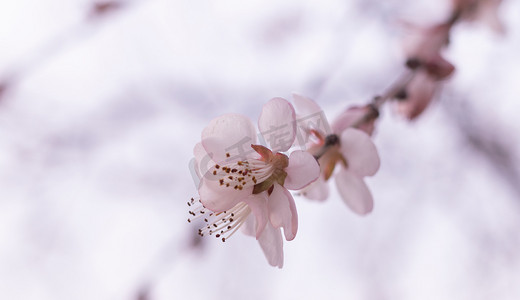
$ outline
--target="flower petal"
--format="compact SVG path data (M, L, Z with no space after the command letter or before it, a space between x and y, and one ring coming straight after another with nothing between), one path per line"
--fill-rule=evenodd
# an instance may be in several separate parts
M318 132L324 136L331 134L332 132L331 128L323 111L314 101L306 97L293 93L293 101L295 109L296 109L297 117L298 142L300 142L301 146L305 145L308 141L308 137L310 130L314 130Z
M219 181L210 176L205 175L202 179L198 190L202 204L207 208L215 212L219 212L227 210L235 206L238 202L242 201L252 194L253 187L248 187L238 190L220 185Z
M253 151L250 146L256 143L256 131L254 126L250 119L245 116L238 114L226 114L212 120L208 126L202 131L202 144L207 152L215 162L219 163L225 161L232 161L244 158L246 153L250 153Z
M278 151L280 152L287 151L292 145L296 136L296 120L294 108L288 101L282 98L273 98L263 106L262 112L259 118L258 125L260 131L263 137L274 152Z
M449 76L453 73L455 69L454 65L439 55L435 55L429 60L424 62L425 68L429 75L437 80L442 80Z
M297 213L293 197L288 190L278 184L274 184L274 188L268 200L269 215L269 219L272 225L277 228L279 227L283 227L286 240L290 241L296 236L298 224L298 220Z
M283 241L280 228L275 228L268 222L263 232L258 239L258 241L270 265L275 266L282 268L284 259L283 252Z
M204 174L215 164L204 148L201 143L197 143L194 148L193 151L194 156L195 160L195 171L197 175L199 178Z
M498 0L492 1L485 1L481 2L479 6L480 6L477 18L480 19L490 27L496 33L501 34L505 34L506 31L504 26L498 15L498 8L502 1Z
M251 195L243 201L249 206L255 218L255 232L254 236L258 239L262 233L267 223L268 219L268 215L267 198L265 193L261 193L256 195Z
M329 194L329 192L328 183L324 180L322 176L320 176L317 180L306 187L302 190L301 189L301 194L307 198L312 200L323 201L327 199Z
M320 167L315 158L309 153L305 151L297 150L291 153L289 157L289 165L285 169L287 176L285 180L284 187L291 190L298 190L303 188L318 178L320 174Z
M380 166L380 159L376 147L369 136L360 130L349 128L342 133L340 142L341 144L341 151L347 162L349 171L354 172L360 176L371 176L376 173Z
M256 235L256 222L255 217L253 214L249 214L246 218L243 225L242 225L240 230L246 235L255 237Z
M369 106L365 106L361 107L354 106L350 107L342 113L336 118L332 124L332 131L337 134L341 134L345 130L350 127L370 113L371 108ZM373 132L375 127L375 118L371 120L363 123L358 128L371 136Z
M444 24L423 28L415 26L410 26L409 30L411 31L403 45L408 58L418 59L422 61L426 61L430 59L434 56L440 53L441 49L446 46L448 42L451 25L446 23L442 23Z
M368 188L361 177L355 173L350 171L346 169L342 169L341 171L336 174L336 184L339 192L343 200L351 210L358 214L363 215L370 213L373 209L373 199L371 194Z
M439 83L427 73L423 71L419 71L409 84L407 90L407 98L397 102L397 108L398 112L410 120L412 120L416 118L425 110L432 100Z

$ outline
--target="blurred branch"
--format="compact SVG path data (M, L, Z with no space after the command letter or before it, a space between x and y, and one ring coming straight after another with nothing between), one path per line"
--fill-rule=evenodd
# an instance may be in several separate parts
M107 0L105 1L96 1L92 2L83 20L79 23L72 27L65 29L51 38L35 49L28 55L12 66L10 71L0 75L0 103L4 99L7 90L11 89L29 73L43 63L61 51L72 45L72 41L77 41L80 36L82 39L91 27L112 16L117 12L129 6L140 1L136 0Z
M198 235L198 231L194 228L200 228L200 226L194 225L192 229L188 231L188 236L184 237L184 242L179 242L178 238L175 236L170 240L165 243L151 259L151 262L144 272L142 279L135 292L135 300L151 300L151 293L152 293L162 278L175 269L175 265L181 257L190 253L202 252L205 251L206 244L204 239Z
M470 147L488 161L497 174L507 183L516 194L520 197L520 171L516 164L516 158L510 145L505 142L505 138L502 138L501 133L507 132L502 124L493 124L488 120L477 113L468 100L459 100L463 97L455 96L450 96L448 100L441 102L446 114L453 122L453 123Z

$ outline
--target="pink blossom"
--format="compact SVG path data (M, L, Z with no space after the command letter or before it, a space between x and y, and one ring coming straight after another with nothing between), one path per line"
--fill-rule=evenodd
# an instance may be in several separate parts
M338 165L340 170L335 174L336 185L341 196L348 207L358 214L363 215L373 211L373 198L364 181L364 177L374 175L380 167L380 160L376 148L369 135L374 131L374 120L370 119L365 122L358 123L371 113L369 106L349 108L334 121L330 131L321 131L315 128L303 128L312 134L313 139L309 139L308 151L317 157L320 164L321 175L318 180L302 190L302 194L308 198L316 200L325 200L329 193L327 182L333 174ZM305 118L305 114L314 113L321 110L315 102L305 97L294 94L294 104L300 116ZM357 123L360 124L358 129L351 127Z
M453 9L461 13L461 18L468 21L479 21L485 23L493 30L498 33L504 33L505 31L504 27L498 16L498 9L502 1L503 0L452 0Z
M448 44L451 25L447 24L443 24L426 27L421 27L410 24L408 26L409 33L404 41L403 46L408 59L413 59L422 62L428 61L439 55L440 51Z
M414 27L414 33L405 44L405 50L407 54L407 66L415 72L412 80L408 83L400 95L398 94L397 111L410 120L417 118L428 106L432 100L443 79L445 79L451 75L455 69L453 65L442 57L440 53L442 49L448 42L451 25L447 24L443 24L425 28Z
M258 124L261 134L272 150L257 144L255 127L247 117L237 114L229 114L216 118L203 130L201 143L195 146L196 169L199 175L203 174L199 186L200 206L190 211L191 216L205 219L206 226L199 230L200 235L214 235L224 241L242 226L245 233L256 237L269 263L274 266L283 267L283 248L281 227L286 240L290 241L297 235L298 219L294 200L289 190L300 190L318 178L319 174L319 165L311 154L301 150L294 151L288 156L282 153L290 148L296 137L295 113L291 104L282 98L274 98L264 105ZM208 159L203 163L204 158L211 157L208 171L203 170L202 165L208 165ZM196 205L196 199L191 199L189 206Z
M409 83L406 89L406 99L398 100L396 105L398 113L410 120L417 118L429 105L433 98L437 89L438 84L437 80L425 72L419 71Z
M404 50L407 57L407 66L412 69L422 69L436 79L443 79L450 75L454 70L453 65L443 58L441 54L442 49L446 46L449 41L449 36L451 25L449 24L442 24L424 28L411 25L409 25L410 33L404 43Z

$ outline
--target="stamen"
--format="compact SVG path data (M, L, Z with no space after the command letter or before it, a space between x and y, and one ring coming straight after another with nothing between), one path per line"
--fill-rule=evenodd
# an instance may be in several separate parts
M273 173L276 168L273 165L261 160L255 159L248 160L240 161L230 163L223 166L215 165L210 172L218 181L220 186L227 188L229 187L235 190L243 190L244 188L251 187L269 178ZM212 178L210 179L214 180L216 179Z
M218 213L211 212L202 206L193 211L188 212L195 217L187 219L189 223L204 216L204 221L206 225L198 230L198 235L203 236L206 234L213 235L214 233L216 238L220 238L224 241L232 236L242 225L251 212L250 208L245 203L241 202L231 209L231 210Z
M188 211L189 214L193 216L193 217L188 218L187 221L190 223L204 217L205 222L206 221L208 217L212 217L214 214L214 213L208 210L201 204L201 205L196 208L192 211L193 210Z

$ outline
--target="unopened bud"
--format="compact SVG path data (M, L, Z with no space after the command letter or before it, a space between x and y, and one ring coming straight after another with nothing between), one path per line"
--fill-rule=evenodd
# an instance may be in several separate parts
M421 66L421 61L417 58L408 58L405 64L407 68L414 70Z

